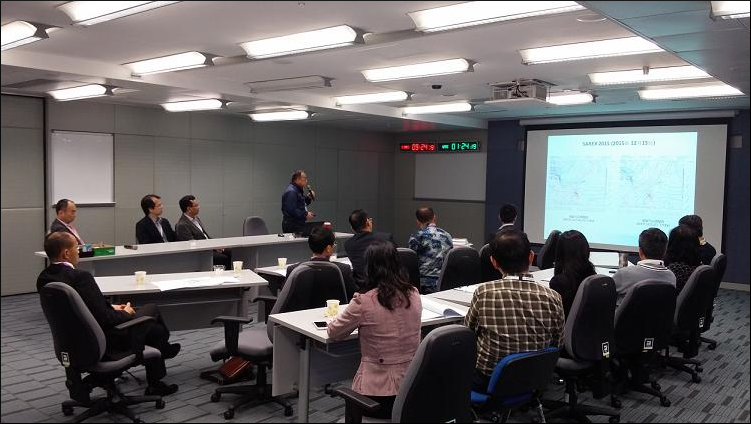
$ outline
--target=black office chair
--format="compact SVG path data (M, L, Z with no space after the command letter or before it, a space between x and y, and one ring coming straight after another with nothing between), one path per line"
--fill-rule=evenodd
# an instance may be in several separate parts
M715 273L711 266L705 265L699 265L694 271L679 294L677 299L674 317L673 334L671 344L677 347L678 351L684 354L682 358L670 356L670 350L668 346L665 350L664 363L672 368L689 373L693 382L698 383L702 380L698 373L702 372L701 361L694 358L698 355L699 339L701 329L704 325L706 310L711 305L713 298L713 291L717 281ZM693 369L687 365L694 365Z
M443 291L462 286L476 284L480 282L480 258L478 253L475 249L464 246L451 248L445 256L440 275L437 282L438 291Z
M713 312L717 305L716 302L717 294L724 275L727 263L726 255L719 253L711 260L710 266L715 270L716 283L714 287L713 298L712 302L708 308L701 331L702 334L709 330L714 319ZM700 341L704 343L708 343L708 349L713 350L717 348L718 341L708 338L700 336Z
M251 216L245 218L243 225L243 236L265 235L269 234L268 228L265 222L262 217L256 216Z
M557 242L561 234L560 230L552 230L548 236L544 244L538 253L537 262L537 267L541 270L551 268L553 267L556 253Z
M558 358L560 349L556 347L550 347L543 350L511 354L501 359L494 369L487 388L484 392L478 392L472 391L471 396L474 412L479 416L491 412L490 421L495 422L507 422L513 410L520 407L530 405L537 410L539 422L546 422L540 400L542 394L551 380L554 373Z
M481 276L480 281L484 282L497 280L501 278L501 272L495 268L493 266L490 260L491 254L489 244L485 244L480 251L480 262Z
M116 388L115 379L129 368L143 364L144 360L158 359L161 354L157 349L144 345L143 338L131 334L131 352L106 352L111 357L118 357L118 360L103 360L106 350L106 338L103 331L77 292L69 285L57 281L45 285L40 291L40 300L42 309L52 332L55 354L66 371L66 385L72 400L62 402L62 410L65 416L73 415L74 407L84 407L88 409L74 418L72 422L79 422L106 412L118 413L126 416L134 422L142 422L127 406L148 402L154 402L157 409L165 408L165 403L160 396L125 396ZM150 317L140 317L119 325L114 328L130 332L154 319ZM106 390L106 397L91 398L90 393L96 386ZM83 373L89 374L82 378Z
M476 358L476 345L474 332L461 325L448 325L432 330L421 342L401 384L394 403L390 422L414 423L433 422L471 422L470 393ZM345 401L345 422L361 423L363 411L374 412L380 405L376 402L350 389L343 388L334 391L334 395L342 397Z
M615 312L613 361L617 386L615 391L622 393L631 390L652 395L659 398L662 406L670 406L670 402L660 390L660 385L649 377L649 370L660 350L669 345L676 302L676 289L672 284L657 280L645 280L636 283L626 296ZM612 405L620 408L620 402L613 399ZM651 387L645 386L648 381Z
M218 402L225 393L239 394L243 395L233 403L224 414L224 419L232 419L237 408L243 405L255 406L269 402L274 402L284 407L284 416L292 416L293 410L289 403L282 399L271 395L271 385L267 383L266 369L271 365L273 354L273 325L258 326L240 331L240 325L249 323L251 319L244 317L230 317L224 316L215 318L212 323L223 322L225 330L225 341L219 343L209 352L213 361L224 360L236 356L249 361L258 366L256 384L218 387L211 397L211 401ZM327 299L339 299L341 303L346 303L347 295L341 272L336 265L324 262L306 262L296 267L288 277L272 309L271 314L290 312L324 306Z
M565 324L564 339L565 350L570 358L558 358L556 372L566 383L567 402L544 400L543 405L558 408L546 414L548 418L566 417L575 419L580 422L588 422L588 415L608 415L611 423L620 422L620 413L614 409L595 407L578 403L577 380L586 380L592 389L595 398L601 398L607 392L610 349L613 339L613 322L617 296L613 278L601 275L593 275L584 279L579 287Z
M419 290L420 290L420 284L419 261L416 252L408 248L398 248L398 254L402 265L406 270L411 284Z

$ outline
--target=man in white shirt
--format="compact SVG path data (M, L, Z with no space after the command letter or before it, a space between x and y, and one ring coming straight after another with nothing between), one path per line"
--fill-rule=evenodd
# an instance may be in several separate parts
M177 241L197 240L210 239L205 227L198 216L200 210L199 205L194 195L186 195L181 198L179 202L180 209L182 210L183 214L177 222L175 226L176 237ZM229 249L218 249L214 250L213 261L214 265L224 265L228 270L232 262Z
M634 266L622 268L613 275L618 297L616 302L619 306L626 295L636 283L648 279L654 279L671 283L675 288L676 282L676 278L672 271L665 267L662 259L666 251L668 239L665 233L661 230L657 228L649 228L641 233L639 237L639 255L641 260Z
M69 233L73 235L79 245L85 244L73 223L76 217L77 209L76 204L72 201L68 199L61 199L56 203L55 208L57 216L50 226L50 233L58 232L60 231Z

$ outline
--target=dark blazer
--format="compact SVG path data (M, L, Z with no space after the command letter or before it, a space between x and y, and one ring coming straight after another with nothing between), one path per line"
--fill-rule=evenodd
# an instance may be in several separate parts
M138 244L143 244L160 243L164 242L157 228L149 216L147 215L136 223L136 239ZM176 241L176 236L169 221L165 218L162 218L162 226L165 236L169 242Z
M308 261L317 261L328 262L333 264L337 266L340 270L342 274L345 286L347 293L347 301L351 300L352 296L360 289L354 280L352 270L349 266L343 263L337 262L331 262L326 258L322 258L314 257ZM289 276L292 272L300 263L304 263L306 261L302 261L302 262L290 265L287 268L287 276Z
M716 250L710 243L706 242L706 243L700 246L698 250L700 260L702 264L706 265L710 265L712 260L716 254Z
M79 244L82 244L82 240L78 238L75 234L73 234L67 226L63 224L60 220L56 218L52 223L50 226L50 233L57 232L66 232L74 236Z
M356 234L344 243L345 250L352 264L353 278L359 286L364 279L365 266L364 261L364 254L366 250L373 242L380 241L386 241L391 242L396 248L396 244L391 233L377 232L361 232Z
M131 319L131 315L125 311L113 309L111 304L103 295L91 274L85 271L75 269L63 264L52 264L40 273L37 282L37 289L38 291L47 284L51 282L60 282L68 284L76 290L96 320L105 332L122 323Z
M194 240L210 239L205 227L198 217L196 218L203 229L202 232L184 213L177 222L175 226L176 239L179 241Z
M302 232L306 221L307 212L306 208L312 201L311 196L305 196L302 189L297 185L290 183L283 194L281 210L283 215L283 232Z

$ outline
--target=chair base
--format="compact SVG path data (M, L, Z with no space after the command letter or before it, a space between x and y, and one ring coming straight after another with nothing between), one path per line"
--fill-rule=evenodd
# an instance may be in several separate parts
M715 340L709 338L701 337L699 338L700 342L708 344L708 349L713 350L715 350L718 344L719 343Z
M691 375L691 381L695 383L701 382L701 378L698 374L704 370L701 366L701 361L696 359L667 356L664 359L666 365L674 369L682 371L687 373ZM693 369L687 365L694 365Z
M89 409L74 417L70 422L78 423L98 415L105 412L120 414L126 416L135 423L143 422L127 406L149 402L155 402L156 409L164 409L165 403L161 396L126 396L116 391L110 395L108 389L108 397L103 397L95 398L87 402L82 402L71 400L62 402L62 411L64 415L69 416L73 414L74 407L85 407Z
M543 405L551 410L544 416L549 419L556 418L566 418L575 420L581 423L589 423L592 421L587 417L591 415L605 416L609 416L609 423L620 423L620 412L614 409L598 407L578 403L578 397L576 387L575 379L566 379L566 393L568 398L567 402L543 400ZM615 398L611 396L611 401Z
M286 400L272 396L272 386L266 383L266 370L265 366L259 366L258 368L256 384L250 385L241 385L217 387L211 397L212 402L219 402L222 394L236 394L241 395L240 398L236 399L223 414L225 419L233 419L236 409L242 406L247 406L252 407L271 402L277 403L284 408L284 415L288 417L293 415L293 408Z

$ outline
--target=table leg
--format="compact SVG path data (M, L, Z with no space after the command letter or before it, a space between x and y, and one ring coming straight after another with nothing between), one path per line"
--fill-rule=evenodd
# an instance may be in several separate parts
M239 301L241 302L239 309L238 307L239 316L242 317L247 317L248 315L249 292L251 290L248 288L244 288L239 290L243 291L242 292L241 296Z
M300 353L300 369L298 395L298 423L308 423L309 405L310 383L309 379L310 375L311 343L309 338L306 337Z

